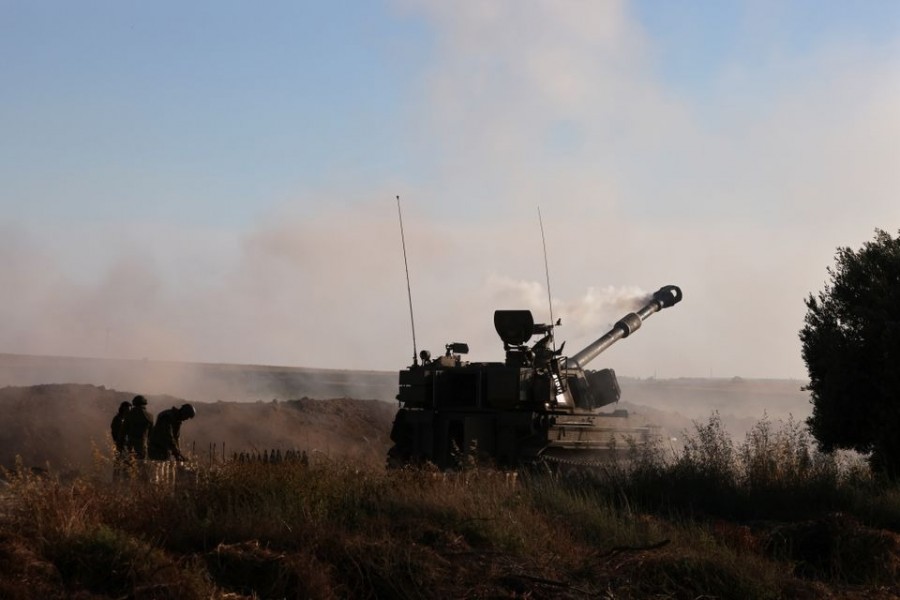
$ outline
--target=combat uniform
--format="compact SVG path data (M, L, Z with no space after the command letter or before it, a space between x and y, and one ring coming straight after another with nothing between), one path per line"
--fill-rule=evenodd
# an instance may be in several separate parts
M120 410L113 418L111 422L111 435L116 449L116 453L120 455L124 453L126 449L126 442L125 419L129 411L120 409Z
M148 445L148 440L151 429L153 426L153 415L146 410L145 406L137 405L132 408L127 414L124 421L125 425L126 444L129 452L139 459L143 459L147 458Z
M174 407L163 411L159 414L155 424L151 431L149 439L149 458L153 460L167 460L171 458L183 459L179 444L181 425L184 419L179 409Z

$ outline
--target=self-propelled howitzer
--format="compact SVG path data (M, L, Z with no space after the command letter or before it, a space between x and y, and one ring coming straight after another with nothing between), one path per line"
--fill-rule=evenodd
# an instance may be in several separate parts
M421 362L399 371L399 407L390 436L394 444L388 455L389 467L430 461L442 469L458 466L461 458L471 454L505 468L542 461L570 464L591 464L630 444L647 443L652 429L631 423L627 411L600 412L600 408L619 401L620 389L613 369L586 372L585 367L612 344L636 331L649 316L682 300L682 291L675 285L660 287L640 309L624 316L605 334L569 358L563 355L564 343L556 350L553 335L556 324L535 324L530 310L497 310L494 314L494 326L504 344L505 362L472 363L461 359L468 351L467 343L446 343L444 355L433 359L427 351L420 352ZM534 335L542 336L532 345L527 344Z

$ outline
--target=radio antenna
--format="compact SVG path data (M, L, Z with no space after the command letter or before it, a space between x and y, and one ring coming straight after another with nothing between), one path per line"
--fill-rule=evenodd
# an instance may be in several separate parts
M553 311L552 304L552 297L551 293L549 272L547 254L546 244L540 208L539 206L537 207L542 238L543 253L545 266L545 273L547 285L548 301L550 316L550 321L551 329L554 325ZM556 350L555 337L552 335L554 352Z
M400 228L406 277L411 325L413 346L413 366L418 366L418 361L415 328L413 313L413 306L411 294L411 288L410 283L404 232L403 228L402 215L399 195L396 196Z

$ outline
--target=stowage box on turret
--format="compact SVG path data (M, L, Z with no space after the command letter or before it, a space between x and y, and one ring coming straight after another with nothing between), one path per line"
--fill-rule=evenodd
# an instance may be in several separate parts
M399 372L399 407L390 436L394 444L388 455L389 466L431 462L441 468L457 467L461 456L471 451L501 467L515 467L541 461L582 464L598 460L629 443L643 443L651 433L647 427L629 426L627 411L604 412L597 410L618 401L621 393L613 370L585 371L585 366L615 342L634 333L651 314L680 302L683 292L674 284L660 288L642 308L623 317L605 334L569 358L562 355L564 343L556 350L553 343L554 324L535 324L530 310L497 310L494 314L494 326L504 344L505 362L470 363L461 358L468 353L467 343L447 343L445 355L435 358L423 350L412 366ZM535 335L542 336L531 346L526 344Z

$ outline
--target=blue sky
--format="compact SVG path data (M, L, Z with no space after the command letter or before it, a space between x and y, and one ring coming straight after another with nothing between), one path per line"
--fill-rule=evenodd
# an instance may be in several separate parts
M686 287L682 312L660 317L659 339L611 356L625 374L803 377L797 338L805 295L821 286L837 245L860 245L877 228L899 230L900 4L893 2L439 2L400 0L393 2L153 2L0 2L0 235L1 277L14 292L0 312L0 351L387 369L403 366L409 344L394 194L404 198L422 338L438 348L450 338L469 337L474 360L498 358L489 315L499 300L539 310L546 294L535 213L540 204L547 229L555 302L572 314L571 346L588 342L619 316L619 298L676 282ZM764 322L776 333L759 334Z
M880 46L887 52L895 52L900 19L900 6L890 1L861 3L800 0L789 2L762 1L752 2L719 2L711 0L681 3L654 1L637 2L632 5L639 21L652 37L657 48L661 72L668 83L690 94L701 95L709 90L729 64L741 65L748 70L769 71L776 69L779 59L800 57L816 52L824 43L862 43Z
M271 3L262 8L243 3L155 3L144 5L109 3L14 3L3 11L2 51L15 59L4 64L3 128L6 132L3 176L30 201L28 207L11 197L18 209L43 215L45 209L66 219L134 217L240 225L258 215L258 203L274 202L299 181L326 184L330 173L358 169L358 176L373 177L386 169L397 170L401 154L390 136L400 125L403 97L415 65L412 42L423 29L383 13L384 7L368 3ZM61 199L74 184L81 192L79 198Z

